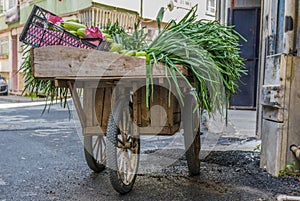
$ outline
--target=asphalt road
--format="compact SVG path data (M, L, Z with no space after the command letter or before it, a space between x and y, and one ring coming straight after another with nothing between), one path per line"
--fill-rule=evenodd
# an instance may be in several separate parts
M231 200L275 200L276 192L249 185L244 186L239 178L245 178L237 171L220 165L202 161L200 177L189 177L185 159L180 148L181 142L177 142L173 147L163 150L164 154L174 158L174 163L163 166L149 173L140 172L133 189L129 194L121 196L111 187L107 170L98 174L89 169L85 161L82 142L79 134L80 130L75 113L71 112L71 118L67 109L63 109L58 105L54 105L50 112L41 116L43 105L32 106L24 105L16 108L17 103L10 105L4 102L0 102L0 154L0 201L6 201L15 200L19 201L46 200L80 200L84 201L93 200ZM149 144L148 151L154 149L152 139L144 144L144 152L147 153L147 143ZM141 162L147 168L147 162L144 157ZM241 182L231 183L233 177Z

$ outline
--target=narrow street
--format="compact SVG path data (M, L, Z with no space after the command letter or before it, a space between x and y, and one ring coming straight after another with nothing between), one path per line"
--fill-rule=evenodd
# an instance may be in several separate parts
M157 166L148 173L144 171L140 171L133 189L129 194L122 196L115 192L110 183L107 170L98 174L92 172L86 164L83 152L83 146L78 133L80 129L74 112L69 113L67 109L63 109L58 105L53 105L50 112L42 115L43 103L24 104L0 101L0 117L1 121L0 128L0 162L0 201L9 201L14 200L18 201L47 200L80 200L84 201L91 200L229 200L276 200L277 195L281 194L300 195L299 184L291 179L277 179L270 176L259 168L259 154L252 152L231 151L217 152L212 151L206 157L202 159L200 176L189 177L185 159L179 138L180 133L171 139L164 138L154 146L152 142L154 138L144 140L142 147L141 168ZM173 159L175 163L159 168L160 164L149 164L149 160L154 152ZM160 149L160 145L164 147L169 141L174 144L166 149Z

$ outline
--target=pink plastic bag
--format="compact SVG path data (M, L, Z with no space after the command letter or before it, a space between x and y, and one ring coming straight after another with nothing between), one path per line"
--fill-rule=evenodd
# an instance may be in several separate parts
M102 33L98 27L91 26L87 28L86 27L86 31L85 38L99 38L103 40L104 42L106 38L105 37Z
M63 23L63 19L61 17L52 15L50 13L46 13L46 18L47 20L55 25L59 25L62 21Z
M103 40L101 41L105 41L106 39L104 35L102 33L98 27L90 26L91 27L87 27L86 30L85 38L101 39ZM99 45L100 41L101 40L96 40L92 41L93 40L89 41L91 43L97 46Z

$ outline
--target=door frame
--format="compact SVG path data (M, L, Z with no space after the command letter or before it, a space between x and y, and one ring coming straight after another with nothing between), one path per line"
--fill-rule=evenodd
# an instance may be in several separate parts
M259 85L258 84L259 80L260 64L259 66L260 54L259 48L260 46L260 39L261 19L261 7L257 6L252 6L248 7L240 7L228 8L228 14L229 12L227 23L229 25L235 25L234 22L234 12L237 11L250 10L254 10L255 12L255 16L257 17L256 22L256 27L253 41L256 41L253 45L253 58L247 58L245 59L253 60L255 71L253 77L254 75L254 84L253 88L254 92L253 91L254 96L252 97L253 101L253 105L251 106L239 106L231 105L231 102L229 102L229 107L233 109L247 109L256 110L258 102L258 99L257 101L259 95L258 90ZM237 95L233 95L238 97L238 92L237 91Z

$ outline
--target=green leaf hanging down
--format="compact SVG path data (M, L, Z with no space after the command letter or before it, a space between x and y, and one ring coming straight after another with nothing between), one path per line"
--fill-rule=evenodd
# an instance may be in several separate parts
M159 33L161 30L161 23L164 15L165 9L164 7L161 7L158 13L156 18L158 26Z
M43 80L35 79L34 75L33 74L31 63L31 51L32 47L28 45L24 45L24 50L22 56L23 61L18 71L23 73L25 82L23 93L29 92L31 94L40 94L46 97L46 103L44 108L42 112L43 114L47 108L49 112L51 106L55 102L56 102L60 101L61 107L62 105L65 109L67 107L70 113L69 106L67 101L69 93L69 92L68 88L62 88L56 87L54 81L52 80Z

